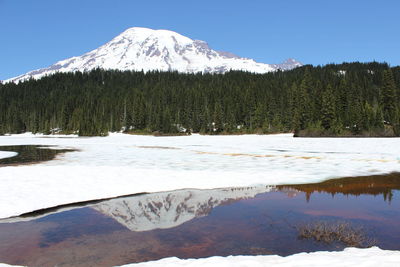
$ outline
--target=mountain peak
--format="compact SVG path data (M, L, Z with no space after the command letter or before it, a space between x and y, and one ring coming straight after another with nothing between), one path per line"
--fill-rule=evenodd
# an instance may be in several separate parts
M283 62L279 64L274 64L273 66L277 69L287 71L285 70L290 70L304 65L300 62L292 58L288 58Z
M190 43L188 42L193 42L193 40L180 34L176 32L164 29L153 29L141 27L131 27L126 30L116 37L117 38L124 38L135 39L133 38L140 39L145 39L150 37L167 38L175 37L177 39L181 42Z
M292 58L290 58L286 59L283 63L290 64L302 64L300 62Z
M232 70L239 70L257 73L264 73L274 71L279 69L286 70L302 65L293 59L289 59L281 64L267 64L255 62L254 60L240 57L228 52L222 52L211 49L207 42L200 40L195 40L172 31L161 29L157 30L140 27L132 27L123 32L104 45L81 56L74 57L60 61L46 68L35 70L14 78L4 81L7 82L17 82L32 78L38 79L44 76L59 72L89 71L96 68L141 71L151 71L155 70L164 71L176 71L186 73L195 73L199 72L208 73L222 73Z

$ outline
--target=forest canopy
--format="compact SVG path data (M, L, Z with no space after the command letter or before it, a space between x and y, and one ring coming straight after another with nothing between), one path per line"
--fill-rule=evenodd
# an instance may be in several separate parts
M130 133L147 134L186 134L191 133L214 134L268 133L293 132L298 136L400 136L400 67L391 67L384 63L360 63L356 62L321 66L308 65L289 71L283 71L261 74L233 71L223 74L186 74L174 72L138 72L97 69L89 72L59 73L37 80L33 79L16 84L12 83L0 84L0 134L29 132L38 133L77 133L83 136L106 135L110 132L122 131Z

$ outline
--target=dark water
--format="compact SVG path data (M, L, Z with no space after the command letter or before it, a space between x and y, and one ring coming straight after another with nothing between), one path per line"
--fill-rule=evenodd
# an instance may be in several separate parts
M243 254L247 255L270 254L288 255L293 253L323 250L342 250L346 244L317 242L310 239L299 239L298 228L308 223L321 222L332 224L344 222L361 229L365 235L381 248L400 250L400 174L383 176L337 179L317 184L280 186L268 193L266 187L233 189L195 190L184 190L119 198L69 210L34 218L12 218L13 222L0 222L0 262L34 266L108 266L159 259L165 257L176 256L182 258L235 255Z
M19 145L17 146L0 146L0 151L10 151L19 153L15 157L4 158L0 159L0 167L10 166L14 166L26 164L32 164L47 161L53 160L58 154L68 152L75 151L71 149L54 149L49 146L27 145Z

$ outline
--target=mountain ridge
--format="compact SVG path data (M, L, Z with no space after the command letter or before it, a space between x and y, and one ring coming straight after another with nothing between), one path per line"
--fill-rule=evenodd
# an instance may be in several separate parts
M139 27L133 27L126 30L105 44L80 56L76 56L59 61L48 67L34 70L16 77L5 80L4 82L18 82L32 78L37 79L59 72L89 71L96 68L109 69L141 71L176 71L184 73L224 73L231 70L239 70L257 73L264 73L279 70L289 70L301 66L301 63L293 59L289 59L280 64L272 64L258 63L252 59L241 57L229 52L215 50L211 49L207 42L200 40L194 40L175 32L167 30L156 30Z

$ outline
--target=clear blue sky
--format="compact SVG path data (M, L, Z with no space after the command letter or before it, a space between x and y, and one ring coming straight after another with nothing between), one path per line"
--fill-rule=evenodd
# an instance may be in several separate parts
M45 67L66 58L83 54L105 43L129 27L137 26L172 30L194 39L206 40L213 49L227 51L265 63L278 63L289 57L295 58L302 62L317 65L347 61L385 61L392 65L400 65L400 0L394 0L269 0L203 0L199 1L183 0L55 0L0 0L0 79L10 78L34 69Z

